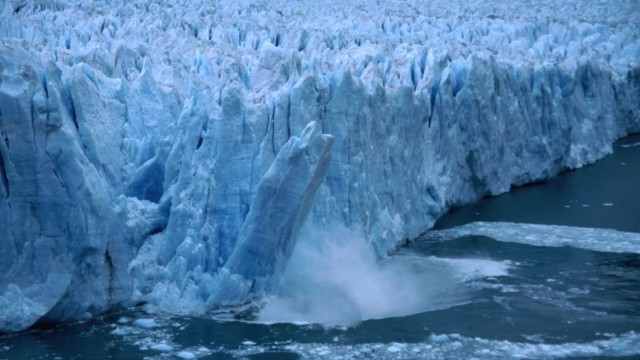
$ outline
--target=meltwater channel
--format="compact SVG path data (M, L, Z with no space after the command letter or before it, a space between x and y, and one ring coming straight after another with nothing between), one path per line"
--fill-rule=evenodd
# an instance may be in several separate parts
M359 235L345 230L340 238L321 239L324 246L320 249L303 240L296 251L279 295L265 303L258 314L233 318L244 309L234 309L204 318L170 316L125 310L85 322L63 325L0 337L0 359L136 359L140 358L263 359L394 359L617 358L640 358L640 136L635 135L616 142L612 155L592 165L562 174L546 182L515 189L510 193L451 210L429 232L398 250L393 256L380 262L360 243ZM306 238L326 236L307 232Z

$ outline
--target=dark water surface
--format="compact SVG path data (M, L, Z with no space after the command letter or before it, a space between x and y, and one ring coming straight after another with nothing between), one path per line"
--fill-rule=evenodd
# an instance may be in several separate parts
M498 241L485 236L466 236L447 241L430 241L428 234L399 250L396 259L422 258L430 264L452 262L450 277L466 296L442 308L406 316L367 320L350 327L325 327L312 324L267 324L188 317L168 317L131 311L106 316L86 322L0 337L0 359L124 359L128 358L277 359L317 358L322 359L418 359L601 358L640 359L640 255L636 253L617 253L581 249L577 247L548 247ZM544 183L519 188L507 194L454 209L436 224L436 229L445 229L475 221L493 221L605 228L640 234L640 146L630 146L640 142L640 136L633 136L615 143L614 154L590 166L566 173ZM135 319L154 319L136 324Z

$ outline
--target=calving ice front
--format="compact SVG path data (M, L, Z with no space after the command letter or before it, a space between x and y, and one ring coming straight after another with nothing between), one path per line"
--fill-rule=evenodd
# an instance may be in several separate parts
M191 1L72 2L68 1L8 0L0 7L0 332L20 331L35 324L87 318L117 305L147 304L147 308L174 313L199 313L276 292L304 223L318 229L350 228L379 258L430 228L448 208L590 163L610 153L613 140L640 129L640 9L634 1L598 2L521 1L488 5L475 1L381 2Z

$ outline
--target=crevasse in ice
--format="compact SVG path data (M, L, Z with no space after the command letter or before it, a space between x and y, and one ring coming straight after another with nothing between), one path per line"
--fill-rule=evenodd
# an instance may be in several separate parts
M0 5L0 331L18 331L39 322L55 322L88 317L117 304L144 301L164 311L193 313L273 289L305 219L321 227L340 225L363 232L380 256L428 229L451 206L509 190L511 186L547 178L564 169L580 167L610 153L613 140L640 129L640 10L635 1L597 2L516 1L493 4L471 0L414 2L330 1L313 3L278 1L69 1L7 0Z

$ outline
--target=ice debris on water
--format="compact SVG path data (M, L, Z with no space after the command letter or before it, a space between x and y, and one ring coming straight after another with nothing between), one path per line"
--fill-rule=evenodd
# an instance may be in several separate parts
M163 352L168 352L173 350L174 349L173 346L169 345L165 343L157 343L159 344L154 344L150 346L150 349Z
M623 253L640 253L640 234L607 229L587 228L567 226L498 222L475 222L448 229L428 231L420 240L450 240L466 236L477 235L486 236L499 241L521 243L530 245L556 247L567 246L596 251Z
M136 326L141 327L147 329L152 329L157 327L160 325L152 318L140 318L142 319L137 319L132 323Z
M196 357L197 356L193 353L189 351L184 350L179 352L175 355L179 358L184 359L190 360L188 359L195 359Z
M449 336L445 334L435 335L437 334L433 334L429 336L429 340L433 342L438 343L446 342L450 340Z
M536 359L540 358L549 359L563 359L569 357L597 357L601 356L630 357L640 355L640 336L634 332L629 332L624 334L614 335L608 338L581 343L558 343L550 344L541 342L537 336L528 337L531 342L513 342L501 340L490 340L478 338L470 338L454 334L431 335L429 341L413 343L381 343L328 345L316 343L292 343L284 346L275 344L265 346L261 351L279 351L286 350L295 353L303 358L326 359L367 359L371 358L382 359L447 359L451 358L478 359L504 359L509 358ZM233 356L244 357L259 354L251 349L239 349L229 351Z

